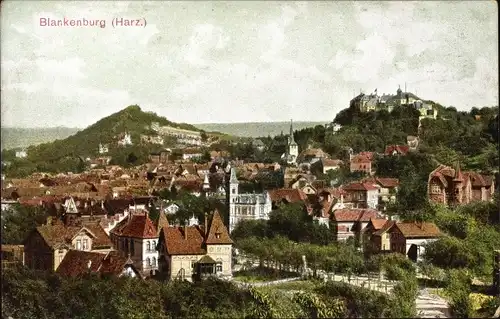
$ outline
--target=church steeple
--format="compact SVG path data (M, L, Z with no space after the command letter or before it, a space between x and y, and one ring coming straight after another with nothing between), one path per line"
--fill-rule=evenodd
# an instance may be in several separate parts
M287 162L290 164L295 164L298 156L298 144L295 142L293 134L293 120L291 120L289 137L288 142L288 146L286 154L287 156Z
M400 97L401 97L402 93L402 91L400 87L400 85L398 85L397 96Z
M294 139L293 130L293 119L291 119L290 127L289 140L289 145L296 145L296 143Z

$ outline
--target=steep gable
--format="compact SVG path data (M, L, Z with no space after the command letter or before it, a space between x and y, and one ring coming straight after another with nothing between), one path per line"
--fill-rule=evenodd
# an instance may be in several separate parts
M148 239L153 238L158 238L157 230L155 226L147 214L147 213L139 215L133 215L129 218L125 219L125 223L122 228L118 228L114 233L120 236L127 237Z
M217 209L213 214L208 233L206 235L205 244L234 244L230 237L227 229L223 222L221 217Z
M158 217L158 218L156 221L156 228L158 235L162 229L169 226L168 220L164 212L162 211L160 211Z

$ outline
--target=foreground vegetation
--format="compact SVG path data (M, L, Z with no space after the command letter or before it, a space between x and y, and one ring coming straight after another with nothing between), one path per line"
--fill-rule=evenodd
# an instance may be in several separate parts
M64 279L55 274L38 273L20 267L2 271L2 317L27 318L200 318L316 318L391 317L413 317L415 313L410 301L415 291L415 286L409 283L401 284L401 294L390 296L370 292L358 287L353 287L340 283L330 283L324 284L312 281L308 289L300 291L282 291L268 287L260 289L255 288L247 289L239 288L231 283L214 279L196 283L175 281L166 283L153 280L145 280L125 278L98 278L90 275L80 278Z

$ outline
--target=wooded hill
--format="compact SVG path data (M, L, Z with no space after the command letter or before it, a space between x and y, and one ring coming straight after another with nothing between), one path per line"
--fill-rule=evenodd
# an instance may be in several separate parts
M123 164L123 159L132 154L133 164L140 164L146 162L149 153L167 147L175 146L176 138L164 137L165 145L145 144L140 143L140 135L157 135L150 127L152 122L156 122L161 126L168 126L200 132L203 137L213 136L189 124L172 122L165 118L151 112L144 112L138 105L131 105L124 109L100 120L94 124L64 139L29 147L27 151L28 155L26 159L16 159L14 151L2 150L2 161L10 161L11 165L5 168L5 173L14 176L20 176L27 175L35 171L50 172L66 172L70 171L77 172L82 171L85 167L84 158L93 157L99 155L99 143L106 144L110 147L107 156L111 156L118 164ZM124 147L118 146L117 142L125 132L131 135L133 145ZM214 136L220 136L224 134L213 132Z

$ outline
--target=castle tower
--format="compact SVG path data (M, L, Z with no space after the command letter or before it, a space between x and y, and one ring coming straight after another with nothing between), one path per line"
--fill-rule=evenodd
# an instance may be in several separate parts
M294 139L293 132L293 120L291 120L289 137L288 150L288 158L287 160L289 164L293 164L295 163L298 156L298 146Z

